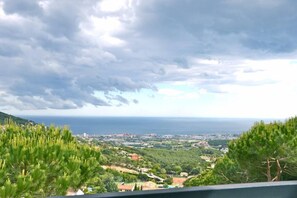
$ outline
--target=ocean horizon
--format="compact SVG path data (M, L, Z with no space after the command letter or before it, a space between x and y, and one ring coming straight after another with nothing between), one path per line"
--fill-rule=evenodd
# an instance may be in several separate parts
M52 124L59 127L68 126L73 133L74 134L81 134L86 133L92 135L103 135L125 133L142 135L140 134L147 134L154 133L160 135L164 135L168 134L173 135L191 135L214 134L239 134L250 129L253 124L261 120L268 122L272 119L242 118L207 118L173 117L82 117L60 116L21 116L37 123L44 124L48 126Z

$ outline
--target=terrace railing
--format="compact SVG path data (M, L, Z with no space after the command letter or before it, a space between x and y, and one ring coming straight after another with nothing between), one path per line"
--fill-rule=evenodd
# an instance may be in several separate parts
M297 181L286 181L282 182L271 182L257 183L237 184L223 185L209 186L197 187L185 188L167 189L163 190L143 191L126 192L112 193L108 193L92 195L88 195L74 196L72 197L79 198L142 198L297 198Z

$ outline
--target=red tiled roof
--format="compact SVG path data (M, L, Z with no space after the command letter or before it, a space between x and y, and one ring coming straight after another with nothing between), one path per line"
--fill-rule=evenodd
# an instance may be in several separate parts
M128 191L126 190L131 191L132 191L134 187L135 186L129 185L125 185L119 184L118 187L119 190L123 190Z
M173 182L171 183L181 185L187 180L187 178L183 178L173 177Z

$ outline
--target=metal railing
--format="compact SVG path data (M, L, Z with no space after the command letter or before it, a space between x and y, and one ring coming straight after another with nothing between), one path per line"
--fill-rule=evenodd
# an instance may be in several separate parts
M130 198L128 197L137 198L297 198L297 181L286 181L282 182L269 182L257 183L237 184L223 185L209 186L197 187L185 188L167 189L163 190L143 191L126 192L114 193L106 193L93 195L71 196L77 198Z

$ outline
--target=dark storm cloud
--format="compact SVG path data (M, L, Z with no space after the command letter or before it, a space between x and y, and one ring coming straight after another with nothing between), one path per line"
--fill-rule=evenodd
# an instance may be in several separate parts
M9 106L21 109L41 109L54 108L61 109L78 108L88 104L103 106L118 104L125 104L138 103L136 99L122 97L121 92L134 92L144 89L157 90L156 83L180 81L193 81L200 87L215 93L222 93L217 86L223 84L242 84L254 86L271 82L265 79L258 82L239 82L235 73L243 69L236 64L243 59L259 59L282 56L296 51L297 45L297 2L287 0L272 0L268 1L258 0L245 1L237 0L220 0L216 1L202 0L187 0L183 1L173 0L156 0L133 2L131 7L112 12L101 11L98 5L99 1L86 0L78 1L65 0L41 1L19 0L5 0L0 3L5 14L0 17L0 61L1 65L0 82L0 106ZM103 20L116 17L121 24L121 30L112 32L108 35L104 31L110 22L101 24L97 22L91 23L94 17ZM246 67L243 72L247 73L257 71ZM113 38L108 36L114 36L122 42ZM103 93L96 96L96 92Z
M278 52L286 52L295 50L297 46L296 37L297 25L296 27L297 11L296 2L287 0L283 1L279 0L267 1L256 0L248 1L237 1L229 0L209 1L205 0L193 1L176 1L164 0L162 1L145 1L137 11L138 20L135 27L138 34L151 41L160 42L160 44L155 46L157 48L164 46L174 51L187 54L213 55L214 54L236 54L239 49L241 51L247 49L260 50L277 53Z

